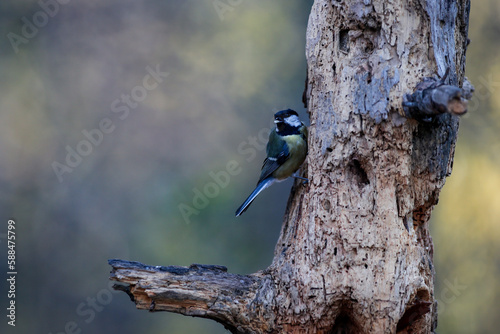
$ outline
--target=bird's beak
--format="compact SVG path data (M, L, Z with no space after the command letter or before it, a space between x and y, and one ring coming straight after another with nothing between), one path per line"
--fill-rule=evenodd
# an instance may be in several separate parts
M282 123L283 123L283 120L279 118L275 118L274 121L275 124Z

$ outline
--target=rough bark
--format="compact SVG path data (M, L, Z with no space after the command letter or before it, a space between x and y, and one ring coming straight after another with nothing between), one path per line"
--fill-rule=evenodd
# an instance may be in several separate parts
M273 262L265 271L246 276L229 274L219 268L184 267L180 273L138 265L129 267L123 262L113 262L113 279L126 283L138 307L153 311L164 310L215 319L235 333L427 333L435 329L437 316L433 282L433 247L428 225L429 217L451 168L458 127L458 118L431 102L434 92L423 93L430 76L445 89L435 85L437 97L449 109L464 112L466 93L460 89L464 80L469 1L336 1L316 0L312 8L307 29L306 53L308 68L306 99L311 122L306 173L310 181L306 186L298 185L293 188Z
M259 308L252 307L251 300L262 300L260 304L271 305L272 295L261 295L261 291L267 291L265 285L271 285L269 279L262 275L241 275L227 273L227 268L222 266L193 264L189 267L169 266L147 266L140 263L118 260L109 260L109 264L113 267L111 278L123 284L113 286L117 290L121 290L127 293L139 309L149 310L150 312L163 311L173 312L191 316L209 318L219 322L233 333L260 331L264 332L272 327L273 319L266 318L272 315L272 311L259 312Z

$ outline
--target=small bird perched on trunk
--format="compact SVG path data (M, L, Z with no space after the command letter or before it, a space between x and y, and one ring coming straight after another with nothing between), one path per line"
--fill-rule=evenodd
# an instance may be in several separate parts
M282 181L292 176L298 178L303 179L307 181L307 179L294 175L306 158L307 152L307 139L308 135L307 128L300 120L297 113L294 110L288 109L277 112L274 116L274 122L276 126L270 133L266 149L267 156L263 163L259 180L255 189L250 195L236 211L235 215L240 216L250 205L256 197L265 189L277 181Z

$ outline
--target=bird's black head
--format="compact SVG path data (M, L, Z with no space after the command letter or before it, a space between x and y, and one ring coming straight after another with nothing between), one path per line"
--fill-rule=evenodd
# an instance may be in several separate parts
M277 112L274 116L274 123L276 124L277 132L283 135L293 133L297 133L298 129L302 126L302 124L298 116L297 112L291 109L288 109Z

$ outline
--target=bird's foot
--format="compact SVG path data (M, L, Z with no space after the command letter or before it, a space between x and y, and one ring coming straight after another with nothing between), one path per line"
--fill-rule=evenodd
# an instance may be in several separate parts
M292 175L293 178L294 176L294 178L303 180L303 184L307 184L309 181L308 179L297 175Z

